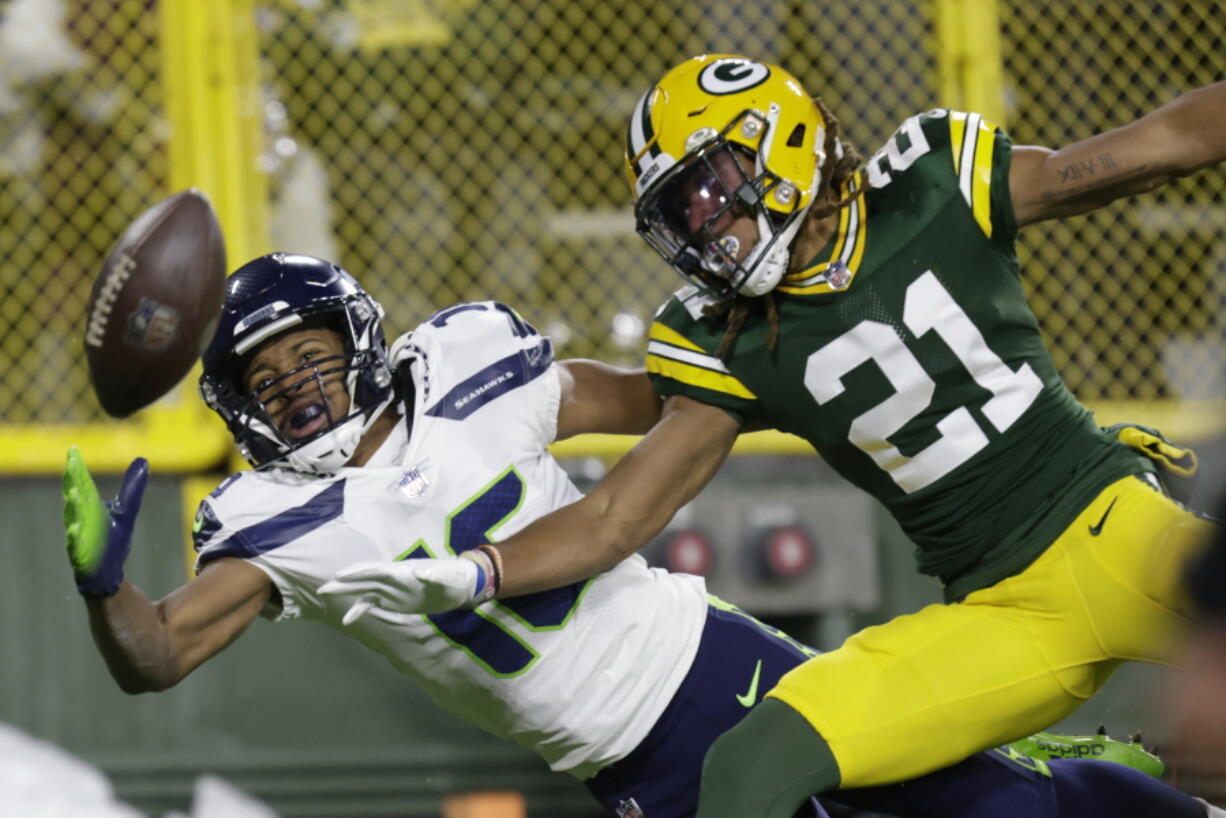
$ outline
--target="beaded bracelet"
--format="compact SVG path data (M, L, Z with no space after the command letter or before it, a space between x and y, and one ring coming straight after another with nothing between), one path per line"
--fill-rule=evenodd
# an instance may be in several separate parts
M477 549L487 554L490 558L493 565L493 581L495 594L500 590L502 582L503 570L503 566L500 551L494 546L489 544L477 545Z

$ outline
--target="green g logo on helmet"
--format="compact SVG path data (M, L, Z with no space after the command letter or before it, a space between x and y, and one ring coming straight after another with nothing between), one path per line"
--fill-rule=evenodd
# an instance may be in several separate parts
M728 58L717 60L707 65L700 73L698 79L699 86L708 93L720 96L737 93L748 90L766 81L770 76L770 69L764 64L741 58Z

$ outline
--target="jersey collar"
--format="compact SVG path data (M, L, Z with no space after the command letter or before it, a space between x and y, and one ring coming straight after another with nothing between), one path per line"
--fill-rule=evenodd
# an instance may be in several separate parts
M803 295L837 292L847 289L858 272L864 252L867 228L867 210L865 200L864 174L861 170L848 180L846 191L855 194L851 204L839 210L839 224L834 234L808 267L800 271L787 275L776 289L784 293Z

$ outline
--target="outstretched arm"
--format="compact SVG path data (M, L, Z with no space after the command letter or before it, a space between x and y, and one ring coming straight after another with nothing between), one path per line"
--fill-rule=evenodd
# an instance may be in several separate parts
M559 362L561 394L556 437L560 440L582 433L644 434L660 419L662 402L656 394L644 369L625 369L587 359L572 359Z
M93 638L110 671L122 690L128 693L159 691L172 687L202 663L236 639L256 617L269 596L272 582L257 568L238 559L222 559L208 565L199 576L157 602L150 602L137 587L125 579L114 595L86 600Z
M563 585L603 572L646 544L709 481L728 454L741 428L725 411L681 396L666 400L659 421L586 498L546 515L492 549L481 547L465 551L460 557L392 562L359 562L339 572L335 579L318 588L320 594L358 595L343 621L346 625L373 610L393 615L436 612L478 604L496 595L507 598ZM643 391L630 399L622 388L592 391L600 371L588 370L587 378L563 379L563 394L558 422L558 431L617 431L603 422L591 422L596 416L632 418L637 425L654 411ZM636 391L650 387L644 374L624 373ZM581 422L569 413L585 404L592 413ZM597 409L602 402L614 404L614 408Z
M1226 82L1219 82L1184 94L1134 122L1056 150L1033 146L1014 147L1010 176L1010 193L1018 226L1049 219L1066 217L1092 211L1114 200L1156 189L1174 179L1226 160Z
M560 586L605 571L645 545L666 526L676 512L710 481L728 454L741 428L725 411L684 397L672 397L665 402L661 419L643 439L615 465L596 488L585 497L538 520L497 546L502 560L502 579L498 597L514 596Z
M147 475L147 465L142 458L134 461L124 478L118 498L104 504L79 453L74 447L69 453L63 481L64 511L68 554L80 592L85 599L93 638L115 680L125 692L134 693L165 689L177 683L201 663L229 644L249 625L271 593L271 582L258 568L236 559L222 559L207 567L198 577L154 604L122 575Z

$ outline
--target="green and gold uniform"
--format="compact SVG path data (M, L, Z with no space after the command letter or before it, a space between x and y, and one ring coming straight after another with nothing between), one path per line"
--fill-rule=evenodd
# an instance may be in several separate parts
M1150 469L1147 459L1103 434L1057 375L1019 281L1014 242L1017 231L1008 197L1009 143L1007 137L967 115L936 111L908 120L891 141L891 149L869 162L868 185L842 216L838 232L805 271L788 277L778 289L779 341L776 350L767 349L765 320L747 323L725 365L712 356L723 335L723 322L700 319L706 300L693 287L682 291L658 314L646 363L661 396L680 394L724 408L745 424L773 427L807 439L839 473L883 502L918 546L919 570L942 578L952 599L995 582L1027 566L1101 489L1119 477Z
M1189 549L1204 525L1159 492L1150 460L1100 430L1057 375L1019 281L1015 221L1009 193L1010 139L977 115L938 110L908 119L851 183L855 201L841 212L837 232L804 270L787 276L775 291L779 324L778 343L769 349L765 314L752 313L723 362L714 356L724 333L724 320L702 317L709 298L691 286L681 290L660 310L652 327L646 367L661 396L683 395L724 409L745 425L778 428L808 440L837 471L884 503L916 545L920 571L940 577L951 602L858 634L841 649L813 660L785 677L773 694L799 710L832 746L847 787L907 778L938 765L1050 725L1095 691L1120 659L1161 659L1166 619L1178 619L1175 586L1164 566ZM1046 559L1067 530L1089 537L1084 565L1114 576L1121 560L1135 559L1128 569L1162 587L1147 588L1136 606L1101 588L1113 582ZM880 747L913 747L950 723L974 724L943 753L896 759ZM1186 524L1180 548L1167 548L1162 566L1154 562L1151 545ZM1112 646L1101 617L1116 616L1134 645ZM1111 538L1094 533L1098 517L1113 512ZM1042 595L1037 606L1003 588ZM1086 602L1088 610L1066 611L1073 601ZM1102 541L1118 551L1097 554Z

